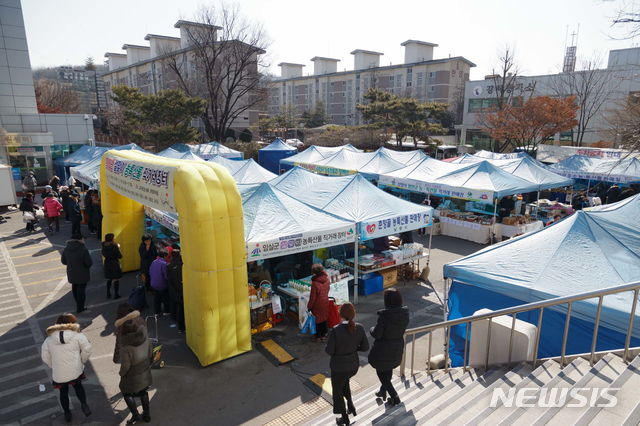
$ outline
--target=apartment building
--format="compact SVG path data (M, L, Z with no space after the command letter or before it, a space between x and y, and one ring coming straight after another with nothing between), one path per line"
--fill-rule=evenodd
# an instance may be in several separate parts
M112 95L112 87L120 85L125 85L137 88L144 94L155 94L162 90L180 88L178 77L170 68L167 63L167 58L172 57L177 58L189 75L195 75L197 71L193 58L192 39L200 34L214 34L213 39L218 42L217 32L222 29L221 27L182 20L178 20L174 26L181 32L179 37L151 34L147 34L144 38L148 45L130 44L124 44L121 49L125 52L105 52L107 70L102 74L108 107L113 106ZM240 131L247 128L258 120L259 110L247 110L244 114L237 118L231 126L235 130ZM255 50L256 55L265 54L263 50L248 46ZM241 43L237 41L224 41L228 43Z
M621 109L632 94L636 96L640 93L640 48L633 48L613 50L609 51L607 67L594 71L600 75L590 78L594 80L605 79L607 97L586 128L582 144L587 145L602 141L616 147L618 141L612 127L611 118L615 111ZM464 109L462 125L456 126L461 144L472 144L479 149L490 149L490 137L483 133L479 124L482 114L490 112L496 101L495 82L493 76L488 76L483 80L469 81L465 83L464 98ZM564 73L533 76L518 76L510 89L514 100L521 102L533 96L565 96L576 95L568 90L559 95L558 89L563 86L561 82L564 77ZM554 135L553 142L556 144L570 144L575 137L575 129ZM590 77L583 71L570 71L578 83Z
M314 74L305 76L303 72L304 64L282 62L278 65L281 69L281 76L270 83L268 95L268 113L273 116L287 106L293 106L298 113L311 110L318 104L323 104L327 116L331 124L352 125L362 124L362 119L356 108L357 104L362 102L363 96L370 88L378 88L400 96L413 97L423 101L437 101L453 105L457 97L461 97L465 82L469 80L470 68L476 65L462 56L433 60L435 44L416 40L407 40L400 45L404 47L404 63L395 65L381 66L380 61L384 53L360 49L351 52L354 59L353 70L338 72L339 59L316 56L311 59Z

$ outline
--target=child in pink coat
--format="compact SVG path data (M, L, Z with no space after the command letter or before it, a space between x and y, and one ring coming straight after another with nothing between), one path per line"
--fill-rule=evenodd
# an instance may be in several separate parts
M46 195L46 197L43 204L43 208L48 220L49 232L53 234L53 225L55 222L56 228L56 232L59 232L60 230L59 220L60 212L63 208L62 204L55 198L51 192Z

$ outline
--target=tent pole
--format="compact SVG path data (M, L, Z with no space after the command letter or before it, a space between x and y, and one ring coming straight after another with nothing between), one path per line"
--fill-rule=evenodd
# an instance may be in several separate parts
M586 193L587 198L589 193L590 187L590 181L591 181L589 178L588 183L588 184L586 192Z
M430 230L429 241L428 250L427 265L429 265L431 259L430 257L430 253L432 244L433 230L434 226L433 221L433 217L431 220Z
M359 270L359 232L356 232L356 238L354 248L354 304L358 304L358 292Z
M496 237L495 228L497 223L496 221L497 209L498 199L496 196L494 199L494 207L493 218L492 235L492 239L491 244L492 244L498 241L496 241Z

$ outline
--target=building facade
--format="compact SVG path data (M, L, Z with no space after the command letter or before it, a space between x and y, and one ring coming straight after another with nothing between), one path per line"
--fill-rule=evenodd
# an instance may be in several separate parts
M89 70L82 66L75 67L68 65L52 68L45 68L34 70L33 76L34 80L45 79L55 81L70 89L77 95L79 102L79 113L88 114L97 114L106 108L106 96L104 88L104 83L100 74L107 70L104 65L96 65L96 70Z
M30 170L34 171L39 183L47 182L53 173L53 160L85 145L94 143L94 137L92 117L84 114L38 114L31 67L20 0L4 0L0 6L0 162L12 166L16 188L20 189L20 179Z
M604 142L615 148L618 142L613 130L610 117L625 104L629 96L640 94L640 48L631 48L610 51L606 68L595 70L598 76L592 80L604 79L606 98L586 127L582 145L590 145L597 142ZM464 111L462 125L457 126L460 144L473 144L477 149L489 149L491 140L481 129L480 123L483 114L490 112L496 101L495 81L493 76L487 76L484 80L466 81L464 93ZM567 73L533 76L518 76L511 89L513 99L521 102L531 97L540 96L567 96L576 95L570 90L559 90L568 87L562 81L567 79ZM571 144L575 136L575 129L556 134L553 138L553 144ZM580 83L583 78L589 78L585 71L571 71L571 78Z
M150 43L146 45L125 44L121 47L126 53L114 52L105 52L107 70L102 74L102 78L106 95L107 107L113 107L112 92L113 87L123 85L136 88L145 94L156 94L162 90L181 88L176 74L171 69L167 62L167 58L171 57L177 59L187 76L195 76L197 72L193 59L191 43L191 38L198 34L202 27L207 27L215 33L222 28L188 21L180 20L174 26L180 30L180 37L175 37L152 34L147 34L144 39ZM249 109L242 114L229 126L236 131L242 131L258 121L260 111ZM247 45L243 45L253 49L257 56L266 52ZM199 126L203 132L201 124L196 124L198 120L194 120L194 125ZM241 43L237 41L226 41L226 43ZM257 69L249 71L257 73ZM217 35L213 37L217 42Z
M377 88L404 97L413 97L419 100L443 102L452 105L460 98L465 84L469 79L470 68L476 65L461 56L442 59L433 59L433 51L437 44L413 40L409 40L401 44L405 50L404 64L380 66L380 58L383 53L358 49L351 52L354 57L354 69L338 72L338 59L317 56L311 59L314 65L313 75L303 76L304 65L284 62L279 64L281 71L281 76L270 83L268 95L268 113L273 116L287 107L293 107L298 114L312 110L318 105L323 105L330 124L351 125L364 124L360 115L355 106L362 102L364 94L371 88Z

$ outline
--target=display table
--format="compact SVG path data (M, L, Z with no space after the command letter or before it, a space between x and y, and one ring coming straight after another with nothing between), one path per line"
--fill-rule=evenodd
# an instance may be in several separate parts
M297 299L297 303L299 326L301 329L307 316L307 306L310 296L310 291L301 292L293 288L279 286L277 292L294 299ZM336 299L336 304L340 305L349 301L349 291L348 282L353 279L353 276L349 276L339 281L331 284L330 285L329 297ZM311 282L311 276L302 280Z
M512 237L516 235L524 234L540 230L544 228L544 223L538 220L531 223L520 225L510 225L500 224L500 237Z
M493 225L485 225L478 223L459 220L444 216L440 216L440 234L470 241L480 244L487 244L491 242L492 231ZM500 238L497 234L495 238Z

